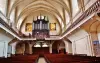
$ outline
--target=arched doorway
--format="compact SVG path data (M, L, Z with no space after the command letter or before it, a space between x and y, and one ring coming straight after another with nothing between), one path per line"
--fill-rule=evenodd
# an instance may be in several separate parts
M59 43L58 50L59 48L59 53L62 54L66 54L66 49L65 44L66 43L63 42Z
M52 45L52 53L55 54L61 54L59 53L65 54L66 52L66 50L65 43L61 40L57 41L55 41Z
M33 54L48 54L49 52L49 44L45 41L36 41L32 47L32 50Z
M18 43L16 46L16 54L24 54L25 48L25 44L23 43Z

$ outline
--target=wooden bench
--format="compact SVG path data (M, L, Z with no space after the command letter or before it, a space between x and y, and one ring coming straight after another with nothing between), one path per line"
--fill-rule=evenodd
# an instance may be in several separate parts
M15 56L7 58L0 58L0 63L35 63L38 57L38 55L19 55Z
M43 55L49 60L50 63L96 63L94 62L98 63L99 62L100 63L100 58L98 57L99 58L95 57L87 56L82 55L84 56L80 55L82 56L75 55L71 55L61 54L45 54L47 55Z

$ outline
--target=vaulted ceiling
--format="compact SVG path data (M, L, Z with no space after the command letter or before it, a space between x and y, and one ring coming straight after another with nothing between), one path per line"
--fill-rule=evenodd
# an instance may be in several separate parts
M90 12L93 11L94 13L94 10L91 10L94 9L95 5L94 6L92 9L92 7L91 6L97 1L93 0L0 0L0 13L5 16L5 19L1 18L6 22L7 22L7 23L9 27L9 29L11 28L10 27L20 35L20 30L22 33L23 34L27 31L23 31L21 30L25 30L25 26L27 22L32 23L34 19L35 20L38 18L36 17L41 15L45 16L48 16L49 20L50 23L50 21L52 22L56 22L57 24L56 28L60 30L56 30L58 34L54 33L51 34L55 34L54 38L56 35L57 39L60 39L64 37L77 28L78 27L74 27L76 21L79 20L79 22L82 21L78 19L83 15L84 16L85 11L87 15L87 13L94 14ZM14 33L12 33L12 30L11 33L9 34L11 34L15 37L16 37L21 40L25 40L19 37ZM99 3L99 1L97 0L98 1L96 6L98 7ZM6 29L8 28L8 27L4 30L8 31L6 30L10 31L10 30ZM91 9L89 11L89 7L91 7ZM31 32L29 32L25 34L27 34L27 35ZM85 16L83 19L86 17L87 17L89 16ZM82 24L78 25L79 26ZM2 17L1 15L0 17ZM3 26L2 28L4 28Z
M41 14L46 15L44 14L49 15L55 18L59 24L60 26L60 28L64 28L66 22L65 21L65 12L67 12L70 18L71 14L71 11L72 13L71 8L71 4L70 0L8 0L8 5L9 3L7 17L10 18L11 18L12 14L14 14L14 12L16 12L15 15L15 23L17 24L15 24L18 29L20 29L23 22L28 16L33 15L33 17L37 16Z

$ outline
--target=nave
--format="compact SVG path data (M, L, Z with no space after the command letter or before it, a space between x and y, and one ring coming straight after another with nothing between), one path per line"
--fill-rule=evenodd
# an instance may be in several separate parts
M38 63L47 63L44 57L40 57L37 62Z
M17 55L7 58L0 58L0 63L100 63L100 58L99 57L95 57L94 55L94 57L82 55L75 55L61 54L46 54L42 55Z
M100 63L100 0L0 0L0 63Z

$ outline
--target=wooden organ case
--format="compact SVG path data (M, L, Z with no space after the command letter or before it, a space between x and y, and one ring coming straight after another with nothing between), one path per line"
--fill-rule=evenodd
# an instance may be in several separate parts
M42 16L41 18L41 15L39 19L38 17L40 16L37 16L37 20L34 20L32 25L33 25L32 29L33 27L32 33L32 37L36 38L37 39L44 39L49 37L49 22L48 17L46 21L46 16Z

